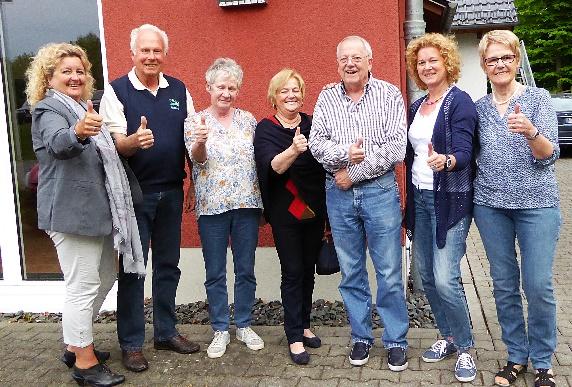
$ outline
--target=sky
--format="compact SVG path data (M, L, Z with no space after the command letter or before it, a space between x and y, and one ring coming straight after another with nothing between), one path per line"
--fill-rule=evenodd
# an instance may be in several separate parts
M6 56L11 59L22 53L35 53L40 46L49 42L66 42L74 40L78 37L92 32L99 36L97 0L14 0L8 1L0 0L0 5L2 29L2 34L6 51Z

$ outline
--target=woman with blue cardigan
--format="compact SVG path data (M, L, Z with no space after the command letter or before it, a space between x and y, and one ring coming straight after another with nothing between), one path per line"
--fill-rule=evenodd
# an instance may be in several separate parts
M469 351L474 345L466 299L461 282L460 262L466 251L466 239L471 221L473 193L472 183L473 173L472 169L473 139L477 122L477 115L474 104L468 94L456 87L454 83L460 77L460 60L456 41L440 34L430 33L411 41L407 48L406 56L408 72L420 89L427 90L428 94L413 103L409 112L408 147L405 161L407 168L407 195L406 222L408 233L413 241L414 256L419 270L424 288L442 338L423 353L422 358L425 362L438 362L453 354L459 355L455 366L455 377L462 382L473 381L476 375L476 365Z

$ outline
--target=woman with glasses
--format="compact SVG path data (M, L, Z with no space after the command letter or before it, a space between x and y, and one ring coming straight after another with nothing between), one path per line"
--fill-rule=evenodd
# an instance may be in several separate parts
M412 237L414 254L426 294L437 323L441 338L422 354L422 360L429 363L438 362L456 353L455 376L461 382L471 382L476 376L477 369L470 351L474 344L468 308L461 281L460 263L466 251L466 239L471 221L472 209L472 185L473 175L471 164L473 149L473 138L477 122L477 116L474 104L469 95L454 85L460 76L460 58L456 42L452 38L431 32L411 41L407 47L406 58L408 72L420 89L427 90L427 94L412 104L409 113L408 146L405 160L407 168L407 192L406 221L408 233Z
M502 339L508 350L508 363L495 375L495 385L508 386L526 371L529 359L536 371L535 386L555 386L550 362L556 346L556 306L552 282L553 261L561 223L559 196L554 165L560 153L557 135L557 119L547 90L521 85L515 78L520 61L519 39L512 31L496 30L485 34L479 44L481 65L492 85L492 93L480 99L476 104L479 121L479 137L480 147L477 157L477 173L474 185L474 217L489 261L498 318L502 332ZM521 278L528 305L528 326L525 325L521 293ZM515 244L517 239L520 252L520 263L517 259Z

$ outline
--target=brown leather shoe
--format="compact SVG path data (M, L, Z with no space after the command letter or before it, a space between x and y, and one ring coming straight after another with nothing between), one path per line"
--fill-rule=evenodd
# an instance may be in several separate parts
M170 350L179 353L184 354L188 354L193 353L199 351L200 347L199 344L190 341L181 335L179 334L169 339L164 341L154 340L154 348L158 350Z
M130 351L122 350L122 361L125 368L131 371L136 372L141 372L147 370L149 366L148 362L142 352L143 351Z

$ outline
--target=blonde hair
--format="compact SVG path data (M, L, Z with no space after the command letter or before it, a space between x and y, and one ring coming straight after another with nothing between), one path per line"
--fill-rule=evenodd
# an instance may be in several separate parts
M26 71L27 86L25 92L27 96L27 100L31 107L44 98L47 90L49 89L49 81L53 76L55 70L63 58L70 57L76 57L80 59L84 68L86 75L85 86L81 98L87 100L92 96L94 87L94 79L91 73L91 64L84 50L79 46L67 43L48 43L40 48Z
M303 101L305 94L305 83L301 75L295 70L289 68L285 68L281 70L271 78L268 89L267 98L270 104L275 108L276 100L276 95L281 88L291 79L295 79L298 83Z
M484 34L479 43L478 50L481 59L480 64L483 69L485 69L485 65L484 62L486 51L490 44L496 43L504 45L508 47L513 53L518 64L520 64L521 53L520 52L520 43L519 39L512 31L508 30L494 30L488 32Z
M420 78L417 69L417 58L419 50L423 48L430 47L436 48L440 53L443 59L447 75L447 80L449 84L456 82L460 78L461 68L461 61L457 43L453 37L444 35L437 33L427 33L411 41L408 45L406 51L406 64L409 75L415 82L420 89L426 90L427 86Z

